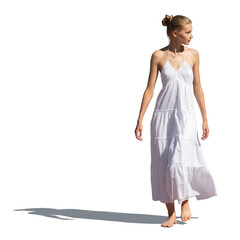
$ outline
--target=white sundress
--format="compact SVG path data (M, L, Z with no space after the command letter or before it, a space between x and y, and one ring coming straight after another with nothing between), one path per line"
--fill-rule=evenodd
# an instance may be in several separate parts
M177 199L179 204L195 195L197 200L205 199L217 195L215 184L211 174L206 165L198 134L196 117L194 104L193 83L194 76L192 68L185 59L183 51L183 63L177 70L172 66L168 59L168 50L167 53L167 60L161 71L161 77L163 86L158 95L150 124L151 142L151 176L152 198L155 201L159 200L164 203L170 203Z

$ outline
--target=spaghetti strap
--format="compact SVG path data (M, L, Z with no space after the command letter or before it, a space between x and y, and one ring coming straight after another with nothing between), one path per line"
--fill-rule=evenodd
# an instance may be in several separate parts
M185 62L185 47L183 45L183 50L184 48L183 53L183 59Z

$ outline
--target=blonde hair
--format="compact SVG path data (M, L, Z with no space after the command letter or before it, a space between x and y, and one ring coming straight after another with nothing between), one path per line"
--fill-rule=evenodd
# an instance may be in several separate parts
M170 39L171 35L171 32L174 30L178 30L178 31L182 30L184 25L187 24L192 23L191 19L188 18L188 17L181 15L174 15L176 16L170 15L165 15L165 18L162 19L162 24L163 26L167 26L167 35Z

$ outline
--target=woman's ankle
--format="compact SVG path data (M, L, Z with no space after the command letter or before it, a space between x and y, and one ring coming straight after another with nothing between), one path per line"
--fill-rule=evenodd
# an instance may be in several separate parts
M174 211L168 212L168 216L170 217L175 214L176 214L176 213L175 209Z

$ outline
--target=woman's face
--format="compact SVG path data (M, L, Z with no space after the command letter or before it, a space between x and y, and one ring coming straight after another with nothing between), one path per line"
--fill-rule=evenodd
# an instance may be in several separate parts
M179 33L178 31L178 35L177 37L180 42L184 44L189 44L192 38L193 38L192 31L192 25L191 23L189 24L185 24L183 28Z

